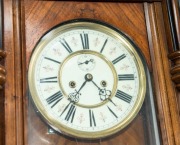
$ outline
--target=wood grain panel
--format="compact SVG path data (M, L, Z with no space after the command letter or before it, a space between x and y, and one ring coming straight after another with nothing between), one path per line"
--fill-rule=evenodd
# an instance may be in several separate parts
M100 20L108 23L118 28L130 36L141 49L146 58L148 64L150 69L151 64L149 56L148 44L147 39L146 27L144 19L143 4L137 4L115 3L103 3L96 2L98 3L82 2L48 2L26 1L25 4L25 10L26 32L26 44L28 53L27 56L27 62L34 46L42 35L54 26L64 21L72 19L81 18L91 18Z

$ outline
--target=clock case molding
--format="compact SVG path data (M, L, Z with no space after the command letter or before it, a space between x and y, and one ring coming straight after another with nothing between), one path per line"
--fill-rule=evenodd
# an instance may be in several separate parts
M152 75L154 95L157 117L160 130L160 136L163 145L180 145L180 132L179 107L180 103L178 90L179 76L179 44L180 40L179 25L179 15L178 0L127 0L125 4L123 0L109 1L109 3L117 3L124 4L122 8L127 8L128 5L131 6L137 5L141 7L144 13L144 19L147 30L141 29L147 32L148 48L149 52L143 51L150 71ZM43 16L43 12L47 11L45 8L49 8L47 3L51 4L59 1L51 1L15 0L3 0L3 49L7 55L4 63L2 62L6 69L7 73L5 86L1 93L1 107L3 111L1 113L1 128L0 141L0 145L23 145L27 144L27 110L28 99L25 97L27 92L27 65L26 61L28 56L26 50L28 44L27 43L28 36L27 31L29 32L27 26L35 25L35 21L29 21L32 15L30 13L32 10L31 3L40 3L46 6L41 14L37 14ZM97 18L102 19L103 17L91 9L85 9L81 8L79 13L77 13L76 17L93 18ZM37 34L41 35L30 39L37 41L39 37L53 25L47 25L52 22L46 22L47 17L45 17L40 19L45 22L47 26ZM128 31L128 23L127 26L121 25L124 29ZM124 9L127 15L130 15L129 11ZM91 1L93 4L99 1ZM58 22L54 20L53 24L58 23ZM54 12L49 15L53 17ZM139 11L135 7L137 14ZM132 21L136 21L135 17ZM66 1L70 3L72 1ZM140 42L136 43L140 45Z

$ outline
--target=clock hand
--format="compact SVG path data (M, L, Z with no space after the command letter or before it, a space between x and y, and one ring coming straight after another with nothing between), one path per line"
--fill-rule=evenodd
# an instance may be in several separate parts
M77 92L78 94L80 91L85 85L87 81L86 79L85 81L81 86Z
M87 64L90 62L93 62L95 60L91 59L90 60L86 60L86 61L78 64L78 65Z
M93 78L91 74L86 74L85 76L85 80L83 84L81 86L77 92L75 89L75 92L71 93L68 95L68 99L73 102L77 102L76 103L79 101L79 97L81 89L84 87L87 82L92 80L92 78Z
M96 83L92 80L92 83L99 89L97 90L101 90L100 87L98 87Z
M80 63L77 64L80 65L81 65L85 63L87 61Z
M113 103L111 99L108 98L111 96L111 91L109 90L104 89L106 88L102 89L99 87L98 86L92 79L92 83L98 88L99 92L100 99L103 101L107 99L110 101L116 106L114 102Z
M80 92L81 90L85 85L87 81L86 79L85 81L81 86L77 92L75 89L75 92L69 94L68 97L69 100L76 103L79 101Z
M113 99L107 98L113 105L118 106L111 100Z

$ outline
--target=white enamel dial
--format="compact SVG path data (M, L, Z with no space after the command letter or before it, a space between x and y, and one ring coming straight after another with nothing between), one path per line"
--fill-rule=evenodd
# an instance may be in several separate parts
M119 32L117 32L107 26L93 22L79 21L81 22L70 22L60 26L46 34L36 47L34 52L31 57L28 75L29 81L29 86L33 101L41 114L50 125L55 129L66 134L76 137L85 138L101 138L115 133L129 124L137 114L143 102L146 89L146 80L143 65L138 54L131 43Z

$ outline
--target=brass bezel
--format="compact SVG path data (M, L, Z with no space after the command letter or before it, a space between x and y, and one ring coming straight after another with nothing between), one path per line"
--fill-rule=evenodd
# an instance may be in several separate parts
M146 91L146 76L144 68L144 66L139 55L134 47L129 41L129 40L120 33L110 28L105 25L96 23L96 22L75 21L73 22L64 24L54 29L49 32L40 40L33 53L30 61L28 73L28 79L29 89L34 103L40 113L49 125L53 127L56 130L63 133L74 137L81 138L92 139L103 138L111 135L118 132L119 131L127 126L135 117L138 113L143 103L145 97ZM89 132L82 131L71 129L73 128L66 127L61 124L56 120L52 119L48 114L41 103L40 99L37 97L37 93L34 83L35 85L35 71L34 67L36 63L38 57L45 45L60 34L70 30L72 30L73 29L90 29L102 32L116 39L117 41L121 41L121 42L131 55L134 60L135 64L136 64L139 76L139 86L138 97L134 106L131 113L121 122L118 125L108 129L102 131L94 132L93 133Z

